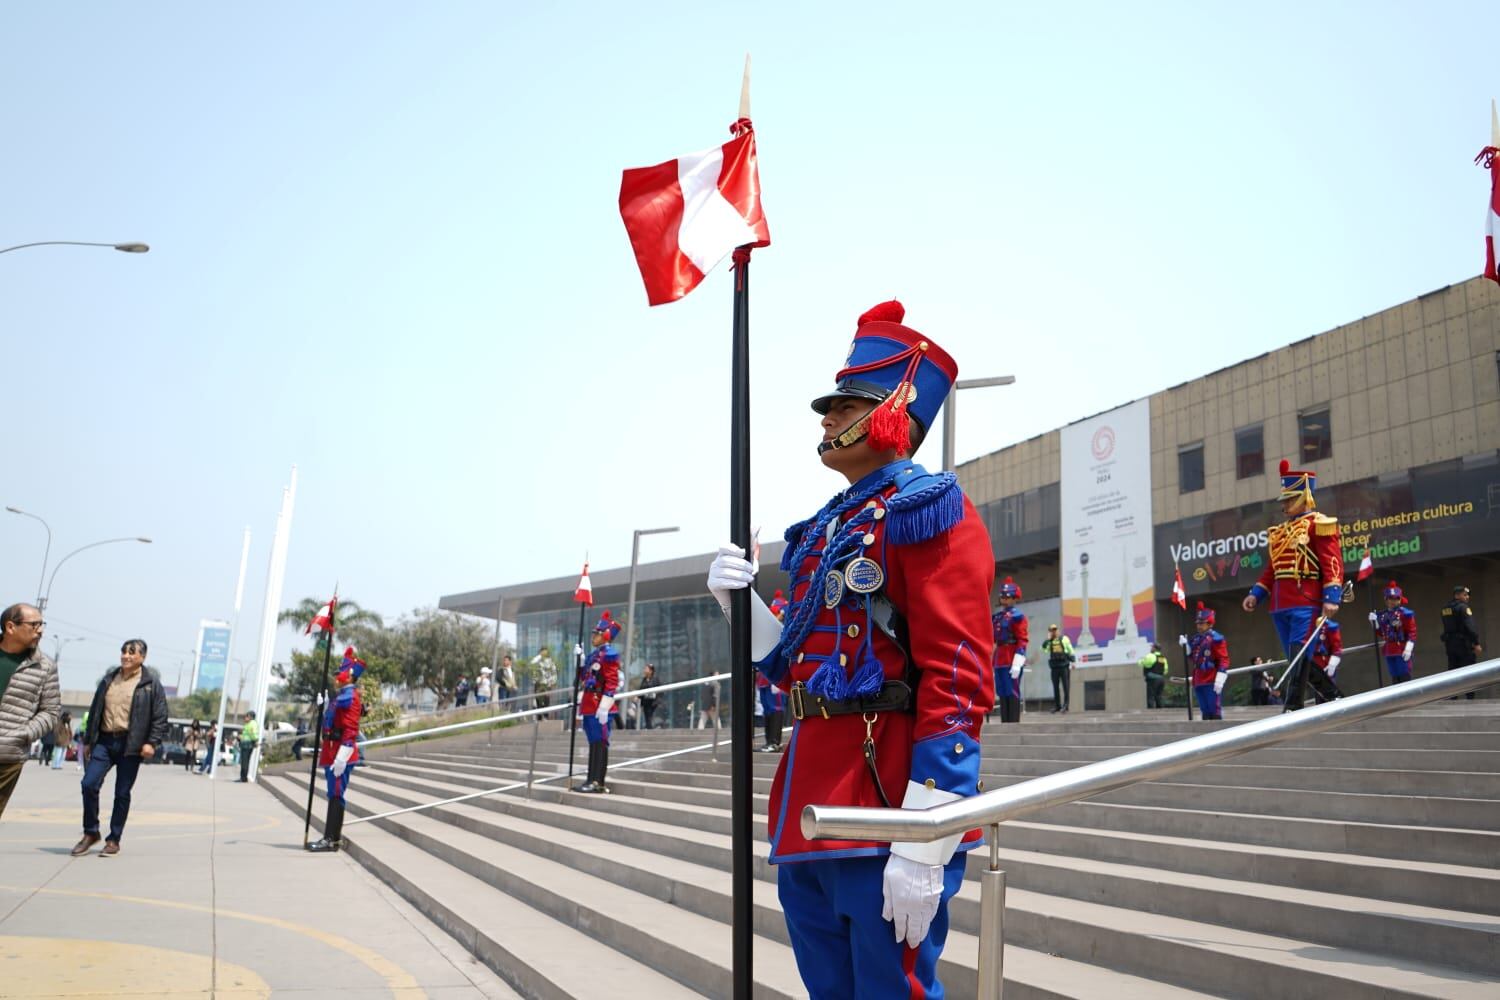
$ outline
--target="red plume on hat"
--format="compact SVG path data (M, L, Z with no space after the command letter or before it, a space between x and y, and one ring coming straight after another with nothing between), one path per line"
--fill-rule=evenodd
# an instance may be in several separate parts
M894 391L871 412L869 419L868 442L877 451L894 450L899 454L904 454L910 449L910 418L907 412L907 405L912 394L908 391L921 358L920 352L913 351L907 369ZM906 312L899 301L893 299L876 305L860 316L857 327L876 322L902 323Z
M1002 582L999 588L999 596L1004 598L1008 597L1020 600L1022 595L1021 588L1011 577L1007 576Z
M1215 623L1215 613L1213 609L1209 608L1201 601L1198 601L1195 619L1196 622L1205 622L1211 625Z

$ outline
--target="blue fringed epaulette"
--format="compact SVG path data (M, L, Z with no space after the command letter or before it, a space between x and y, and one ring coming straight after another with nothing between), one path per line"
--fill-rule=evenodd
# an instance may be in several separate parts
M789 564L805 532L814 519L810 518L792 524L785 530L784 537L786 544L781 557L780 566L783 571L791 573L792 568Z
M929 474L924 472L911 478L886 503L889 514L886 524L886 534L893 545L904 545L927 541L950 530L962 520L964 515L964 495L953 472Z

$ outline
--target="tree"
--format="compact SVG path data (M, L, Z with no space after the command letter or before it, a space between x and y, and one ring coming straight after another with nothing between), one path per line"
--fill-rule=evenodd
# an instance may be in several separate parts
M199 689L186 696L168 698L169 715L178 718L216 719L221 694L220 689Z
M460 676L476 677L481 668L489 666L494 658L494 643L488 629L480 622L429 608L415 610L396 627L401 634L402 679L408 686L419 687L435 693L440 707L446 706L453 696L453 691Z

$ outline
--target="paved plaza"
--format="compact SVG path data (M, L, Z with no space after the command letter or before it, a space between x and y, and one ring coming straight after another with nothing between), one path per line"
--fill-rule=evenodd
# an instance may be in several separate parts
M218 998L317 997L461 1000L516 997L514 992L437 927L344 855L309 855L302 850L302 823L259 786L239 784L224 774L215 783L167 765L142 768L119 856L102 858L97 845L86 857L69 856L80 835L80 774L70 762L61 770L28 766L0 823L0 997ZM100 803L107 823L113 776Z

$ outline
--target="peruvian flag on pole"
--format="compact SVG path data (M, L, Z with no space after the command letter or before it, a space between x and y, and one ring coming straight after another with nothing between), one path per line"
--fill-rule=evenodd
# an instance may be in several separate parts
M761 205L755 139L748 109L748 58L739 119L729 128L733 138L722 146L687 154L651 167L626 169L623 174L619 198L620 211L652 306L682 299L732 250L740 246L765 247L771 242Z
M581 604L592 606L593 602L592 587L589 574L588 564L586 561L582 570L581 577L574 594L574 601Z
M1363 555L1356 574L1356 582L1361 582L1373 575L1374 571L1373 566L1373 562L1370 550L1367 548L1363 550Z
M336 607L337 599L336 594L329 602L322 606L305 628L305 634L319 634L332 631L333 625L333 618Z
M1171 597L1171 601L1183 610L1187 610L1187 604L1184 585L1179 569L1174 562L1174 582Z
M1491 189L1486 220L1486 261L1483 276L1500 284L1500 274L1497 270L1497 242L1500 238L1500 113L1497 113L1495 102L1492 98L1492 136L1490 145L1482 149L1475 162L1491 172Z

